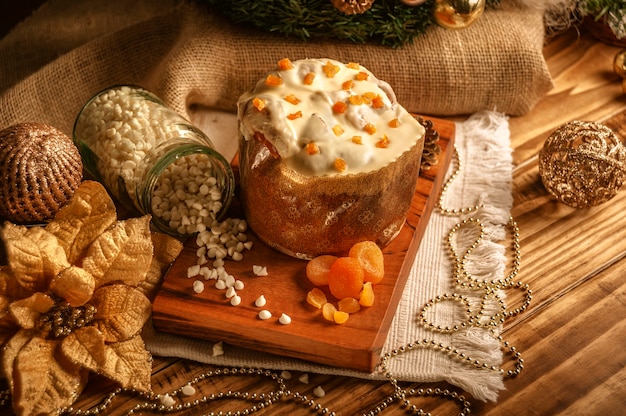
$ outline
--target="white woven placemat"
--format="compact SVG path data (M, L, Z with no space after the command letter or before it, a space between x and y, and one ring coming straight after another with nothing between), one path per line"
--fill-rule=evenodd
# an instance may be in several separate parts
M485 227L485 238L478 250L480 257L473 256L468 268L486 280L495 280L503 277L506 263L505 248L497 242L504 240L512 203L512 161L507 117L494 112L481 112L456 125L455 145L461 160L461 171L446 194L445 205L451 209L482 204L482 209L470 215L480 219ZM449 232L462 218L442 215L435 210L432 215L418 252L389 333L383 353L419 340L432 340L459 350L476 359L489 365L498 367L503 360L499 342L484 328L470 326L457 332L444 334L431 331L418 324L417 316L425 303L439 295L460 292L452 284L452 264L445 241ZM254 367L276 370L287 370L347 376L369 379L383 379L383 372L377 371L371 374L327 366L226 345L223 355L213 356L213 342L158 332L148 325L143 334L148 348L154 355L185 358L213 365ZM426 348L415 348L390 360L389 369L398 380L424 382L447 381L462 388L477 399L495 401L503 385L501 372L468 365L438 351ZM237 133L236 119L232 114L198 112L192 121L209 135L219 151L229 158L235 154ZM461 320L464 313L460 304L453 302L440 302L434 309L432 319L437 324L450 325ZM479 303L484 293L463 291L464 295Z

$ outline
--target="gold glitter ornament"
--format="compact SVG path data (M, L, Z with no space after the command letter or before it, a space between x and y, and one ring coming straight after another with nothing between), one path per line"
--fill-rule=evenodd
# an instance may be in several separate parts
M626 50L622 50L617 53L614 59L613 64L613 68L614 72L622 78L622 89L625 94L626 92Z
M617 53L614 59L613 66L614 72L618 75L623 78L626 77L626 49Z
M448 29L461 29L466 28L476 21L483 13L485 8L485 0L435 0L433 11L434 20L439 25Z
M620 139L611 129L597 122L573 121L560 127L549 136L539 154L539 170L542 181L546 189L556 198L565 204L575 208L584 208L598 205L614 197L619 191L626 177L626 149Z
M371 8L374 0L331 0L331 2L335 8L336 8L347 15L362 14Z

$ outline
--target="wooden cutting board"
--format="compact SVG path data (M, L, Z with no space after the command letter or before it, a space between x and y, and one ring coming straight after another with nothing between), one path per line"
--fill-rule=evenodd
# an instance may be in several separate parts
M320 312L306 303L306 294L312 287L305 275L306 261L293 258L273 250L258 240L250 230L246 233L254 243L252 250L244 251L243 261L226 261L226 271L245 283L245 288L237 292L243 301L237 306L231 306L223 291L213 287L213 280L205 281L205 291L197 295L192 288L194 278L187 278L187 268L197 263L195 241L189 241L166 275L153 303L153 324L160 331L214 341L337 367L372 372L377 364L418 248L443 184L444 176L453 154L454 122L431 118L440 136L439 144L442 151L437 165L420 175L407 220L398 237L384 249L386 274L382 282L375 286L375 304L352 315L345 324L339 325L325 321ZM268 276L260 277L253 274L253 265L267 266ZM260 320L257 315L262 308L272 312L272 319ZM284 325L277 320L283 312L292 318L292 324ZM268 301L264 308L255 307L254 302L262 294ZM235 202L232 207L231 217L241 218Z

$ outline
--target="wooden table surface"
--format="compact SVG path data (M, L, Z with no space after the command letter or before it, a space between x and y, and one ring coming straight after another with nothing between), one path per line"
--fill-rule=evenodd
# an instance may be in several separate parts
M519 224L522 259L519 279L529 284L533 291L533 301L525 313L506 322L503 335L522 355L525 365L520 375L506 381L497 403L485 403L466 396L471 404L471 413L477 415L626 415L626 242L626 190L600 206L588 209L573 209L555 201L542 186L537 165L537 155L548 135L558 127L571 120L610 121L611 127L626 130L626 95L622 92L621 79L611 71L613 59L620 48L597 42L585 32L570 31L547 42L545 55L556 86L529 114L510 119L511 140L514 151L514 206L512 214ZM309 384L304 386L296 380L288 380L287 387L313 397L312 390L321 385L327 394L315 401L338 414L353 415L369 412L394 391L389 383L310 374ZM214 368L186 360L154 357L152 384L155 392L167 392ZM230 391L263 391L271 386L261 378L212 378L202 383L201 392L205 394ZM76 408L85 409L97 404L114 386L105 380L94 378L76 404ZM448 400L416 398L411 403L435 415L457 415L461 410ZM314 414L295 400L284 400L257 413L261 415ZM222 400L214 405L176 414L185 415L243 409L250 404ZM117 398L105 414L122 415L141 401L136 398L122 396ZM381 414L386 415L407 414L397 399ZM439 384L409 384L405 387L440 387L459 391L451 385Z

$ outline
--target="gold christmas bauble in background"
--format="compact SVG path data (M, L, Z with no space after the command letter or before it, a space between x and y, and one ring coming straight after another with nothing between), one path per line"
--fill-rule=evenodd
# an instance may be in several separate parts
M584 208L598 205L614 197L619 191L626 178L626 148L618 136L606 126L596 122L572 121L560 127L547 138L542 149L539 154L539 172L543 183L548 192L560 201L574 208Z
M623 78L626 77L626 50L621 50L621 51L617 53L614 59L613 66L614 71L615 73Z
M435 0L433 12L436 23L441 26L448 29L462 29L468 27L473 23L483 14L485 7L485 0Z
M613 68L614 72L622 78L622 89L625 94L626 92L626 50L621 50L615 55L613 63Z

